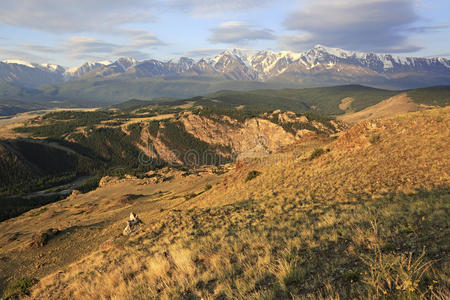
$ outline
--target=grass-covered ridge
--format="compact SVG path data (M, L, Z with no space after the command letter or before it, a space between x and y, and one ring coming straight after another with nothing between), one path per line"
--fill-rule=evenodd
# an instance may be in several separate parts
M450 86L437 86L439 87L424 88L407 91L408 96L411 97L414 102L421 104L429 105L434 106L446 106L450 105Z
M263 110L265 111L278 109L299 112L311 111L323 115L338 115L345 112L338 107L342 99L349 97L353 99L352 106L352 110L357 111L377 103L398 93L399 92L354 85L342 86L315 88L293 89L265 89L246 91L220 91L201 97L184 100L173 101L170 105L178 105L186 102L190 102L194 101L197 105L221 108L235 108L241 106L251 110Z

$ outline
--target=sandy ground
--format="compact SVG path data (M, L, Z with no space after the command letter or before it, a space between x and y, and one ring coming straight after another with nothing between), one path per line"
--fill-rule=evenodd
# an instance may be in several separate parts
M346 111L349 108L351 104L354 100L354 99L350 97L347 97L342 99L340 104L339 105L339 109L344 110L342 111Z

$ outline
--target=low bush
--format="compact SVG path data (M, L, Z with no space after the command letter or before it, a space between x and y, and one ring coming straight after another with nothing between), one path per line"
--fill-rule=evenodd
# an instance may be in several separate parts
M31 287L35 284L36 284L37 280L32 278L26 277L23 278L11 284L6 288L2 297L2 299L18 299L24 296L29 295L29 291Z
M325 150L321 148L318 148L316 149L312 152L310 156L310 160L312 160L320 156L325 153Z
M99 181L100 183L101 176L95 176L90 178L89 178L84 181L83 182L77 189L82 193L86 193L90 191L95 190L99 185Z
M378 135L373 135L369 140L370 143L373 144L374 144L380 141L380 136Z
M245 182L247 182L254 179L255 178L261 174L261 172L254 170L253 170L249 172L248 173L246 177Z

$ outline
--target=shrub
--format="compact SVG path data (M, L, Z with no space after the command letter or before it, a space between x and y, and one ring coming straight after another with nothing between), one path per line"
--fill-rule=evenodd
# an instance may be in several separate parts
M184 195L185 200L189 200L196 197L198 195L195 193L189 193Z
M380 141L380 136L378 135L373 135L369 140L370 143L372 144L376 143Z
M245 180L245 182L247 182L254 179L255 178L261 174L261 172L254 170L250 171L249 171Z
M2 297L2 299L19 299L19 298L29 294L29 290L37 281L38 280L32 278L26 277L23 278L11 284L6 288L4 293Z
M311 153L310 160L312 160L320 156L325 153L325 150L321 148L317 148Z
M90 191L95 190L99 185L99 181L100 183L101 176L95 176L90 178L89 178L84 181L83 182L77 189L82 193L86 193Z
M212 186L211 184L207 184L205 187L205 191L209 190L213 187Z

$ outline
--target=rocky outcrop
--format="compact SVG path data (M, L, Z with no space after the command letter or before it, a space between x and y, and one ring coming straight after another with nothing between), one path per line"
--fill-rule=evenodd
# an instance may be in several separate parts
M55 236L60 233L60 231L56 229L51 228L47 230L42 232L36 233L33 235L30 243L30 247L33 248L40 248L46 245L50 239L51 239Z
M296 142L296 138L293 134L286 131L279 125L267 120L260 118L251 118L242 123L215 120L202 116L194 114L186 114L181 120L187 132L199 139L209 144L216 145L220 145L231 148L232 152L240 157L246 157L269 153Z
M128 222L127 220L127 225L123 231L123 235L129 235L133 232L135 228L143 223L136 214L132 212L130 215Z

